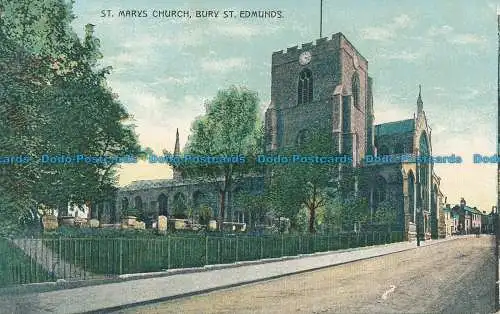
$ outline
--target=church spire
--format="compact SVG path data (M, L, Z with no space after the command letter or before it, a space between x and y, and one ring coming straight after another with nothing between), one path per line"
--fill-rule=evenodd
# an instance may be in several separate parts
M421 93L421 86L419 83L419 93L417 101L417 113L421 113L423 110L423 103Z
M176 138L174 150L174 155L179 155L180 153L179 135L179 133L178 129L177 127L176 134Z

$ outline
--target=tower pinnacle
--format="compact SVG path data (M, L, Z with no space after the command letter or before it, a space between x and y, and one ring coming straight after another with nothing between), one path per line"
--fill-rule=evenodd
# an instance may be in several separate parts
M176 134L176 138L174 150L174 155L179 155L180 153L179 135L179 133L178 129L177 127Z
M417 101L417 113L419 113L423 111L423 103L421 93L421 86L419 83L419 93Z

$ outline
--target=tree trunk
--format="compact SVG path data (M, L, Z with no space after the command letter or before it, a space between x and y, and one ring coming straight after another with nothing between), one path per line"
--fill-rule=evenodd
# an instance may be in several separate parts
M315 231L315 208L311 208L310 210L309 227L309 231L310 233L314 233Z
M218 230L221 231L223 230L223 224L225 212L225 200L226 192L225 190L221 190L220 193L220 209L218 225Z

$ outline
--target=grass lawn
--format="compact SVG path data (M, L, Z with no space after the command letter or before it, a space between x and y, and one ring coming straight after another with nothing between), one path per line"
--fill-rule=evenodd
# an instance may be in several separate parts
M36 264L34 260L24 254L22 250L18 248L7 240L0 237L0 287L3 287L15 284L23 284L50 281L52 280L51 276L38 265Z

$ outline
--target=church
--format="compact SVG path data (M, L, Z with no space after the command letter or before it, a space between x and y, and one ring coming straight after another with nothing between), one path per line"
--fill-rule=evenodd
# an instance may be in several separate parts
M265 129L266 153L294 146L305 140L312 129L324 129L331 130L332 153L336 155L349 155L352 159L352 167L361 171L354 188L356 194L368 198L371 213L375 212L378 204L384 201L390 202L396 210L398 222L403 227L408 239L415 238L418 218L421 232L425 233L427 238L440 236L439 230L444 221L440 217L445 197L440 188L440 178L436 174L432 163L419 163L404 161L389 163L366 163L366 156L432 156L432 146L431 129L426 118L421 89L416 98L416 113L407 119L376 125L372 89L373 79L369 76L368 62L347 39L341 32L328 37L272 53L271 84L271 101L265 115ZM117 220L121 212L131 205L152 215L172 215L171 204L181 202L194 206L205 203L214 209L214 215L218 214L218 203L216 190L208 184L183 179L176 172L173 179L136 181L119 190L116 202L117 207L110 219ZM233 206L229 198L225 221L249 222L245 214ZM263 177L253 177L237 189L261 191L265 188ZM342 176L343 164L333 175ZM177 133L175 153L180 153Z

